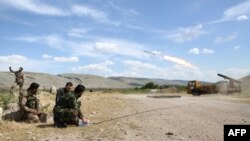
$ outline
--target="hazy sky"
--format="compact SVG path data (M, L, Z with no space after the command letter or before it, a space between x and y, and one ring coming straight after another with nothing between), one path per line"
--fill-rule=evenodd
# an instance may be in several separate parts
M217 77L217 73L222 73L237 78L250 74L250 59L249 55L250 49L250 0L240 0L142 0L56 0L52 1L46 0L0 0L0 71L7 71L9 66L13 66L16 70L19 66L23 66L25 71L30 71L50 73L54 74L65 73L76 73L93 74L103 76L121 76L142 77L172 79L201 79L211 81L219 80L222 78ZM157 56L146 53L144 51L154 52Z

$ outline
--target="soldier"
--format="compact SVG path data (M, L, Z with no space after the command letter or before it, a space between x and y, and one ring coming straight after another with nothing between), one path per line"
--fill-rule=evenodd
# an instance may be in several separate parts
M55 103L57 103L62 96L66 93L68 93L72 91L73 84L71 83L73 82L67 82L64 88L60 88L57 90L56 99Z
M21 93L19 97L19 103L21 114L21 119L22 121L26 121L30 123L36 123L40 121L39 118L43 113L40 108L40 102L38 98L37 97L37 93L39 86L39 84L35 83L31 83L30 87L27 89L26 93Z
M24 83L24 77L23 72L22 74L23 69L21 66L18 71L14 71L10 68L12 67L9 67L10 72L14 73L16 78L15 77L15 82L16 83L12 84L10 91L10 94L13 94L14 87L15 88L18 84L19 88L19 93L20 93Z
M54 116L54 125L60 128L67 127L67 125L78 125L79 120L83 120L81 121L85 123L87 122L87 119L83 117L83 115L80 109L81 105L80 101L77 101L81 96L85 90L85 87L82 85L78 85L75 89L73 93L72 92L66 93L62 96L56 104L53 110Z

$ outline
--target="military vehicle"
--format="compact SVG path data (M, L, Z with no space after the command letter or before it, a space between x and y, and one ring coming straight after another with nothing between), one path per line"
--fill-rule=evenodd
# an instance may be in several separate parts
M228 81L224 81L224 85L223 82L217 82L217 88L218 92L225 93L236 93L234 92L240 93L241 91L241 82L239 81L224 75L220 74L217 75L225 79L226 80Z
M197 95L206 94L213 93L217 93L216 85L212 83L209 83L201 82L197 80L192 80L194 81L189 81L187 87L187 93L190 94Z
M217 75L225 79L225 81L220 81L216 83L209 83L201 82L197 80L189 81L187 85L187 93L189 94L198 95L198 96L202 94L210 94L215 93L213 94L220 93L228 93L241 92L241 82L239 81L224 75L220 74Z

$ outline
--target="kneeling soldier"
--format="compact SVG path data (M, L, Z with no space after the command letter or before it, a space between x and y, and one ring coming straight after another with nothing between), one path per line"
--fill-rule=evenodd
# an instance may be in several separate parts
M40 102L38 98L37 97L37 93L39 86L40 85L36 83L32 83L28 89L27 89L26 93L20 93L19 102L20 109L22 116L21 114L21 119L22 121L26 121L32 123L36 123L40 121L39 118L43 113L40 108Z
M84 122L86 122L86 120L83 116L82 111L81 113L80 106L81 106L79 101L77 101L81 96L85 90L85 87L82 85L78 85L75 89L73 93L69 92L70 93L65 93L59 100L56 104L53 110L54 116L54 125L58 127L67 127L67 125L78 125L79 120L81 120Z

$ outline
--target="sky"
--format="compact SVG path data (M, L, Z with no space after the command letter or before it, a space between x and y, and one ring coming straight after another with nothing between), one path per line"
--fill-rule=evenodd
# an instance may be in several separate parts
M237 79L250 74L250 65L249 61L250 43L250 0L190 0L186 1L182 0L158 0L156 1L148 0L56 0L52 1L46 0L0 0L0 71L8 71L8 67L12 66L14 70L22 66L24 71L48 73L52 74L71 73L92 74L106 77L113 76L155 78L175 80L192 80L217 81L222 79L217 76L217 73L221 73Z

